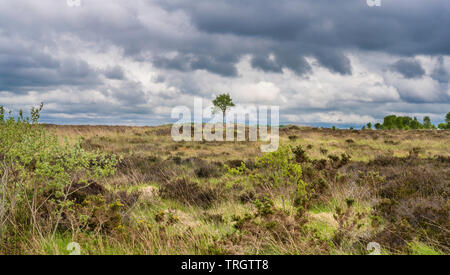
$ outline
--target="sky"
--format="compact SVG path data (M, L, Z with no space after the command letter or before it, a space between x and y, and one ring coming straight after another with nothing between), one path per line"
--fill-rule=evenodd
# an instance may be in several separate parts
M380 121L388 114L422 117L430 116L433 123L441 123L450 108L449 74L450 70L450 0L381 0L381 6L370 6L363 0L132 0L0 0L0 104L11 110L26 109L44 102L41 122L67 124L155 125L174 122L170 114L174 107L182 105L192 107L195 97L204 98L205 104L221 93L229 93L236 104L275 105L280 107L280 121L284 124L354 126Z

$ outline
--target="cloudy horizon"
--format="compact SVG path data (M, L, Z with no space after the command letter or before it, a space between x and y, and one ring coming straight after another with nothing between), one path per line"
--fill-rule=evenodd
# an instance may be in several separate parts
M434 125L443 122L445 114L450 111L449 73L450 69L450 2L442 0L381 0L381 7L370 7L365 0L334 1L330 0L257 0L164 0L133 1L113 0L81 0L81 5L68 5L75 0L0 1L0 104L12 110L27 109L44 101L43 122L62 124L94 124L155 125L173 122L171 109L180 105L191 106L197 96L209 101L221 93L230 93L236 104L280 105L280 121L284 124L353 126L357 127L369 122L381 121L384 116L391 114L415 116L420 119L429 115Z

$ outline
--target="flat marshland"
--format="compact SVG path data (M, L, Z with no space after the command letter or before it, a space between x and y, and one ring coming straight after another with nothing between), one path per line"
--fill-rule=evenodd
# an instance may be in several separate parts
M59 227L51 234L19 234L13 245L3 246L0 253L41 254L68 254L67 244L74 241L80 244L82 254L370 254L367 245L372 242L380 244L380 254L448 254L450 250L450 131L426 130L338 130L291 126L280 127L280 149L273 153L261 153L259 146L265 142L174 142L171 137L171 126L145 127L101 126L64 126L46 125L45 130L72 144L81 138L81 148L89 152L98 152L117 157L114 173L96 181L90 181L85 187L74 192L73 202L77 215L61 215Z

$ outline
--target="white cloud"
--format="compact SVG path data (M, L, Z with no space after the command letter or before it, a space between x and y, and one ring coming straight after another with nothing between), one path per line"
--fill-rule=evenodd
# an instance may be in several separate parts
M238 84L232 87L233 93L237 100L242 101L245 103L266 103L273 102L277 100L280 94L280 90L275 84L271 82L261 81L262 82L254 83Z

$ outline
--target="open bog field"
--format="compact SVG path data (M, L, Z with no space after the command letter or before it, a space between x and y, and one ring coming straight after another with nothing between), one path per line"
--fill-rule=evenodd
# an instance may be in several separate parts
M67 245L71 242L78 242L82 254L368 254L377 250L378 243L382 254L448 254L450 250L450 131L424 130L397 131L371 130L339 130L286 126L280 128L280 149L273 153L261 153L259 147L263 142L174 142L171 137L171 127L59 126L45 125L47 132L58 135L60 144L65 138L72 144L81 137L81 148L88 152L100 152L117 158L113 173L97 181L89 180L82 186L68 193L72 205L59 216L59 227L47 234L30 231L12 234L2 247L0 253L37 254L68 254ZM45 220L45 210L38 216ZM369 242L375 249L368 250Z
M334 130L327 128L314 128L291 125L280 127L280 145L303 146L310 158L318 160L325 158L329 155L340 155L345 152L352 157L352 161L367 162L381 156L404 157L409 156L411 151L418 150L421 158L431 158L437 156L450 156L450 131L426 130ZM186 158L197 157L207 161L247 160L262 156L259 146L265 142L174 142L171 137L171 126L143 127L111 126L64 126L46 125L47 129L51 130L59 136L73 141L81 136L85 148L91 150L99 150L123 155L156 156L163 158L175 157Z
M122 220L113 228L108 232L83 231L60 235L61 240L53 241L33 247L37 253L65 253L65 243L74 238L84 249L86 253L173 254L368 254L367 244L374 241L380 244L382 253L421 254L448 253L450 248L449 200L450 182L450 131L414 131L336 130L287 126L280 129L280 150L267 159L259 150L260 142L174 142L170 136L171 126L149 127L68 126L46 126L60 136L73 140L80 136L85 150L96 150L122 156L116 174L97 184L102 187L86 189L84 200L89 200L89 195L119 197L123 206L120 212ZM294 171L299 166L302 171Z

